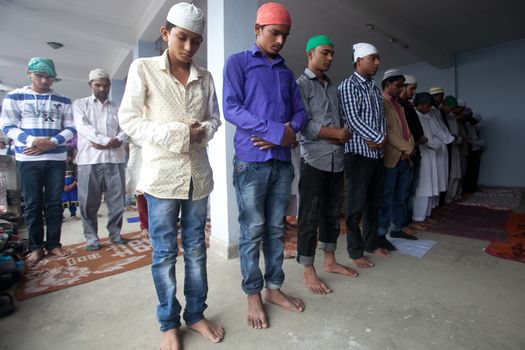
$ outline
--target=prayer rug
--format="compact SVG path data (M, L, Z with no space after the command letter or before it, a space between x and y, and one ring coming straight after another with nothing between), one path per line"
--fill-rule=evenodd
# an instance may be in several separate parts
M429 232L452 235L462 237L488 241L505 239L506 235L505 230L505 223L510 213L509 211L499 210L478 206L471 206L454 203L448 205L447 214L442 215L438 222L428 229Z
M459 204L471 206L477 206L494 209L509 210L518 206L521 198L521 193L518 189L512 188L486 188L477 192L466 195L464 199L460 200Z
M109 244L108 238L101 239L101 249L96 251L85 251L85 242L63 247L71 252L70 256L61 258L57 257L46 257L35 266L27 271L16 287L15 296L18 300L22 300L81 284L141 267L151 264L151 245L148 238L139 238L139 232L122 234L122 237L130 240L128 244L124 245ZM208 241L210 227L209 222L206 226L206 245L209 246ZM179 236L178 240L179 256L183 254Z
M507 232L507 239L504 241L492 241L485 250L489 254L501 258L515 261L525 263L525 213L516 213L512 212L505 225L505 228Z

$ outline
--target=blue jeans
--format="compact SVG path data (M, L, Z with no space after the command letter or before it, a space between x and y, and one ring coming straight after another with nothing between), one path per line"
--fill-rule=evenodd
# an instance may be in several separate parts
M157 308L157 318L161 326L160 330L164 332L181 326L180 318L181 306L176 297L176 281L175 264L178 253L177 236L177 219L180 211L181 240L185 265L184 293L186 301L183 318L188 325L194 324L204 318L203 313L207 307L206 302L208 289L206 264L207 260L205 238L205 228L207 213L207 203L208 197L197 200L163 199L146 194L149 217L149 232L153 249L151 270L159 301Z
M279 289L283 284L285 275L282 269L284 244L283 237L285 230L283 219L290 200L291 192L291 184L294 174L293 167L290 162L275 160L274 159L264 162L244 162L235 157L233 161L233 183L235 188L239 212L240 236L239 249L243 291L248 294L256 294L261 292L265 280L267 289ZM259 266L260 247L262 243L265 265L264 279Z
M60 241L63 208L62 210L61 195L64 187L65 165L65 161L17 161L17 168L20 178L21 187L24 198L24 213L29 239L29 249L32 250L45 247L48 251L61 246ZM44 244L44 234L43 213L45 210L46 228L46 241Z
M411 166L409 162L405 160L400 160L394 168L385 168L385 176L383 202L382 208L380 209L378 235L383 236L387 233L392 222L393 226L393 231L400 231L406 223L406 197L411 181Z

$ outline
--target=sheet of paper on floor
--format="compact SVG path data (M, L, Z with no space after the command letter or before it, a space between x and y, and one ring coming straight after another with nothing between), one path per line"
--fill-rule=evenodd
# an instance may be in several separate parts
M398 252L403 254L420 258L424 256L436 243L436 241L428 240L409 240L397 238L391 238L389 235L389 241L397 248Z

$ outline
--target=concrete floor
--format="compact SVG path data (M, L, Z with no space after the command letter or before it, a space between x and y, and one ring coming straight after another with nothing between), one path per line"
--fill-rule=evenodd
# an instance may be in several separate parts
M373 258L377 267L360 271L360 278L354 279L320 273L334 292L326 296L313 296L302 287L302 268L293 260L285 260L284 269L287 275L284 290L305 300L307 307L303 314L286 312L274 306L267 306L271 327L266 330L251 330L245 324L245 298L240 288L239 259L225 261L210 249L208 265L209 293L207 317L222 324L228 333L222 343L213 345L194 333L183 329L183 343L186 349L321 349L392 350L449 349L525 349L525 265L489 256L482 251L487 242L429 233L421 235L426 239L434 240L438 243L421 259L394 253L391 259ZM0 349L98 349L157 349L160 335L155 317L156 297L148 266L17 303L17 313L0 320ZM63 230L63 244L83 242L80 221L66 221ZM347 263L344 235L339 241L338 260ZM138 231L138 223L126 224L123 232ZM182 280L182 261L177 267L177 279ZM99 222L101 228L105 226L104 215ZM125 216L137 215L129 212Z

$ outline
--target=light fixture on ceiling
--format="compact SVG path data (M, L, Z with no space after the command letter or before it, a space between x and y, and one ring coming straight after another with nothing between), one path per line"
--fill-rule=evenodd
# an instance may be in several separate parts
M399 45L400 46L405 49L409 49L409 46L395 38L380 28L375 26L375 25L368 23L369 24L365 24L365 27L370 30L373 30L381 34L386 37L386 38L390 43Z
M63 44L58 42L50 41L51 42L47 42L47 45L54 49L59 49L63 47Z

